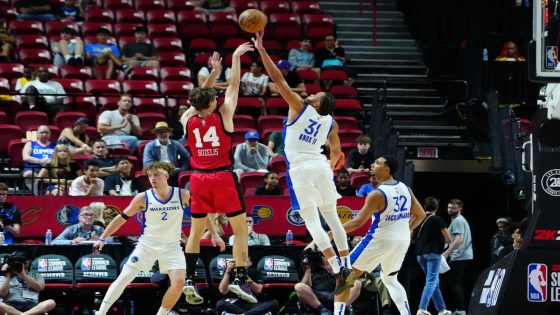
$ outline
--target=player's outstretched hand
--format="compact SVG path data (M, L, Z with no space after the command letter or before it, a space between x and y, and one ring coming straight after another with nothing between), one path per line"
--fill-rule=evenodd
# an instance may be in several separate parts
M225 250L226 245L223 239L218 235L214 236L212 236L211 241L214 247L219 247L221 253L222 252Z
M222 59L219 52L214 52L210 58L209 61L212 66L212 69L217 69L215 70L221 72L222 66Z
M93 251L97 253L99 253L101 251L105 244L105 242L100 240L97 240L93 245Z
M256 33L255 32L255 37L251 39L253 41L254 47L258 50L264 49L263 43L264 31L263 29L263 31Z
M242 44L234 51L233 55L236 56L240 56L249 51L254 51L254 48L252 44L248 42Z

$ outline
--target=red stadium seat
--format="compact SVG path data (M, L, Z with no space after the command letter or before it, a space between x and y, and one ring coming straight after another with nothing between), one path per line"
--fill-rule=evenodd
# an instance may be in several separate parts
M152 42L158 52L182 52L183 48L181 39L177 38L153 38Z
M279 42L277 40L273 40L269 39L267 40L263 40L263 45L267 51L275 52L279 52L284 50L283 49Z
M74 111L84 113L87 117L92 118L97 114L97 101L96 97L92 96L74 96L70 97L67 97L64 102L66 107L66 110L70 111Z
M159 75L157 67L149 66L134 66L129 74L130 81L131 80L148 80L159 81Z
M8 122L7 116L5 112L1 111L0 112L0 125L7 124Z
M233 117L233 120L235 128L248 128L253 129L254 127L254 120L252 116L248 115L235 114Z
M82 80L86 80L94 78L93 77L93 70L91 67L87 66L82 66L78 67L66 65L63 65L63 66L59 68L61 77L66 78L74 78Z
M186 67L164 67L160 69L161 78L162 80L173 81L180 81L191 80L192 77L190 69Z
M114 34L113 30L113 26L112 23L108 22L84 22L81 26L81 32L83 37L88 36L96 36L97 31L101 28L104 28L108 30L113 34Z
M284 124L283 122L284 116L278 115L266 115L262 116L258 116L257 124L260 130L268 129L271 128L278 129L282 129L284 128Z
M10 165L13 167L18 168L23 167L24 163L22 156L22 151L27 141L26 140L18 139L13 139L9 141L8 146L8 153L10 157Z
M361 173L355 173L351 178L351 185L357 190L363 185L369 183L368 174L367 172L363 172Z
M281 131L283 129L278 128L274 127L276 128L270 128L262 129L261 132L261 137L264 141L264 139L268 139L273 132L277 131Z
M22 131L20 127L16 125L0 125L0 133L3 137L0 137L0 155L4 155L5 157L8 152L8 146L10 141L16 139L21 139L23 135Z
M0 72L2 76L10 81L13 79L19 78L24 76L23 71L24 67L22 64L16 63L0 63Z
M85 82L85 89L87 93L96 94L106 93L111 94L121 94L121 84L116 80L89 80Z
M269 23L276 27L281 26L292 26L301 27L301 19L299 15L298 14L290 13L272 13L269 17Z
M141 10L129 9L120 9L115 12L115 19L116 23L145 23L145 16L143 11Z
M156 123L160 121L166 121L166 116L160 113L138 113L137 115L140 121L140 124L142 128L142 130L149 130L153 129Z
M146 12L146 20L148 24L174 24L176 23L175 14L173 11L169 10L150 10Z
M244 38L229 38L227 39L226 39L223 45L223 50L228 52L232 52L240 45L248 41Z
M236 28L237 26L237 15L236 13L228 12L209 12L207 16L208 20L208 22L212 25L223 25L230 26Z
M320 92L323 92L323 89L319 85L311 83L305 83L306 92L310 95L312 94L316 94Z
M230 0L229 2L229 6L235 9L237 13L238 14L239 14L249 8L258 9L258 1L252 0Z
M165 2L161 0L135 0L135 8L146 12L152 10L162 10L165 8L164 4Z
M65 128L73 126L75 121L79 118L87 118L85 113L76 111L65 111L61 112L58 112L55 116L54 120L54 124L60 128L61 131Z
M17 8L13 6L9 6L9 1L2 1L2 3L0 3L0 9L2 13L2 14L6 19L7 22L14 20L16 20L18 15Z
M14 32L18 35L40 35L44 34L44 30L43 25L40 21L27 21L13 20L9 22L9 29Z
M66 93L80 93L84 92L84 85L82 81L78 79L72 78L55 78L51 80L58 82L59 83L60 83L63 87Z
M76 22L70 21L60 21L55 20L47 22L45 24L46 35L49 36L56 35L60 35L60 30L61 30L65 27L70 27L74 28L77 32L79 32L79 28Z
M319 81L319 77L317 73L317 72L311 70L305 69L299 69L301 70L297 70L297 72L302 80L306 83L314 83L317 81Z
M47 125L49 122L48 116L45 112L39 111L21 111L16 114L15 119L15 124L19 126L23 129L30 125Z
M317 14L321 13L320 6L319 2L311 1L295 1L291 2L292 12L296 13L297 14Z
M179 31L183 40L189 40L197 38L205 38L209 36L210 34L210 29L205 25L184 25L179 27Z
M193 38L189 44L189 48L192 54L194 54L200 52L211 52L219 50L214 40L205 38Z
M151 183L150 183L147 175L146 175L141 171L137 171L135 174L135 178L143 182L147 190L151 188Z
M290 40L299 40L301 37L301 31L299 27L295 26L277 26L273 28L271 36L272 37L282 42L286 42Z
M127 80L122 82L122 87L124 92L133 95L154 95L159 94L158 89L158 85L156 81L148 80Z
M179 97L187 95L194 88L194 84L190 81L162 81L160 84L160 89L162 94L173 97L174 96Z
M254 97L240 97L238 98L237 107L240 108L253 108L262 109L263 105L259 99L260 98Z
M204 52L195 54L194 59L194 64L201 67L204 66L206 66L211 55L210 53L202 53Z
M173 24L148 24L148 33L151 38L161 37L165 37L176 38L178 35L176 26Z
M138 113L147 113L145 112L154 113L163 113L165 109L166 103L165 98L161 97L136 97L133 99L133 103L136 109L135 112ZM145 140L147 139L142 138Z
M49 43L47 37L43 35L19 35L21 36L16 36L16 45L18 50L21 49L25 48L38 49L48 49L49 47Z
M35 68L37 70L41 67L45 67L48 71L50 75L50 79L57 78L59 77L59 68L56 66L52 64L29 64L29 66L31 66Z
M96 8L88 8L85 12L85 22L104 22L113 23L114 19L114 14L112 9Z
M0 92L6 92L10 91L10 83L9 83L8 79L1 77L0 78ZM5 116L5 113L4 114Z
M21 49L18 54L20 62L26 65L35 63L36 64L51 64L51 54L49 50L45 49Z
M314 26L307 29L305 33L305 37L307 37L311 39L311 41L316 42L322 40L325 36L330 35L334 35L334 31L332 27L331 27Z
M207 23L207 17L204 11L196 10L190 10L186 11L179 11L177 14L177 21L179 21L179 27L187 25L206 25Z
M131 0L104 0L103 3L104 3L104 7L110 9L114 10L131 9L133 8L133 1Z
M217 24L219 25L212 25L210 28L210 36L219 40L224 40L228 38L238 37L239 33L236 27L233 27L229 25Z
M272 13L286 13L290 12L290 8L289 3L288 1L268 0L263 0L265 1L260 1L260 10L264 12L266 15L270 15Z
M334 120L337 122L339 129L359 129L359 127L358 122L356 118L352 116L333 116Z
M354 99L336 99L336 103L335 110L342 110L340 109L349 110L355 110L360 111L362 110L362 106L361 104L358 100Z
M251 57L245 54L240 56L241 66L242 67L246 67L246 68L250 67L253 61L252 61ZM232 54L228 54L224 59L224 62L223 62L225 66L230 66L232 63Z
M352 86L344 85L334 85L330 87L329 92L334 95L332 96L339 97L358 97L358 93L356 89Z
M161 67L172 66L185 66L186 64L186 58L184 53L180 52L161 52L157 55L159 55L159 62Z
M113 110L118 108L118 103L121 97L117 96L112 96L110 97L102 96L98 98L98 103L101 107L100 111L98 112L100 113L106 110Z
M245 194L248 188L253 187L255 188L262 185L264 182L264 177L265 173L259 172L245 172L240 175L239 182L241 186L242 192L244 194Z
M192 2L188 0L168 0L166 1L167 7L168 9L174 11L172 12L186 11L190 11L194 9L194 6Z
M325 27L329 28L334 29L334 22L332 16L328 14L303 14L302 17L302 21L306 28L308 29L314 27Z
M14 117L15 117L15 114L21 110L21 104L19 100L15 100L13 99L11 100L7 99L1 100L0 98L0 111L5 113L8 118L8 122L12 122Z
M358 136L362 135L364 131L357 129L339 129L338 133L339 135L340 141L341 143L346 142L355 142Z
M134 35L134 30L137 26L141 26L144 24L140 23L116 23L114 28L115 32L114 31L115 36L120 37L125 36L129 36L133 37Z
M348 79L348 77L345 71L336 69L327 69L329 70L325 70L321 71L320 81L326 80L329 80L342 82Z
M286 172L287 168L287 165L284 157L282 156L277 156L271 159L270 168L271 170L276 172L280 174Z
M265 107L268 108L288 108L288 103L287 105L286 101L281 98L275 97L271 97L267 99Z

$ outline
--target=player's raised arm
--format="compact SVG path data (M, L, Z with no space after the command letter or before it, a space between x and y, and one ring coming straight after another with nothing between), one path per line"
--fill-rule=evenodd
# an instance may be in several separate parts
M225 93L224 103L219 107L219 110L225 120L229 120L232 119L237 105L240 83L240 72L241 67L240 56L249 51L253 51L254 49L252 45L248 42L240 45L234 52L232 56L232 60L231 75L229 85ZM224 121L225 125L228 122ZM233 125L232 127L231 131L233 131ZM226 131L227 130L230 129L226 127Z
M266 51L263 45L263 41L264 31L258 32L260 33L255 33L255 37L252 40L261 57L263 64L269 76L276 85L279 93L282 97L288 104L290 108L298 113L303 109L304 100L296 93L293 92L284 78L282 74L270 57Z
M219 53L218 52L214 52L210 58L209 61L212 66L212 69L209 75L206 80L202 85L201 87L204 88L208 88L213 87L216 80L222 71L222 59Z
M338 134L338 126L337 122L333 120L333 126L331 131L329 135L328 142L330 150L330 161L331 169L335 170L334 169L342 154L339 135Z

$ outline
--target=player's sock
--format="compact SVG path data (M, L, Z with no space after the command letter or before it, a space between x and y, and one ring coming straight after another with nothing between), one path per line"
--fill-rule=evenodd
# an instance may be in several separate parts
M98 312L100 315L104 315L108 312L110 308L114 303L120 296L128 284L131 283L141 270L136 269L125 264L120 274L116 280L112 283L104 297L99 309Z
M161 306L158 311L156 315L167 315L170 311L170 309L165 308L162 306Z
M342 302L334 302L334 310L333 315L345 315L346 303Z
M186 278L194 281L195 277L196 268L197 260L198 262L199 253L186 253L186 262L187 268L186 273L187 277Z
M353 268L351 266L350 259L349 255L345 255L347 256L341 256L340 258L342 266L347 268L349 269Z
M339 257L337 256L333 256L327 259L333 270L333 273L336 274L340 272L341 263Z

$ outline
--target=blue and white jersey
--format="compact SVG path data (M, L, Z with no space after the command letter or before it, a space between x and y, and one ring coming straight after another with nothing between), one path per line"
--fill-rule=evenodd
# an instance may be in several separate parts
M372 223L370 228L364 238L382 239L389 240L410 240L410 232L409 228L410 212L412 201L412 197L410 189L404 184L398 181L393 184L382 184L377 188L385 197L386 206L384 210L376 213L372 217Z
M294 163L299 161L316 160L326 161L326 157L322 153L322 147L326 142L333 126L333 118L329 115L320 115L313 107L306 103L298 117L291 123L286 125L284 129L283 138L285 157L288 163Z
M180 241L181 237L181 230L184 212L183 203L180 188L176 187L171 187L172 191L169 197L166 201L159 200L156 196L153 188L145 191L146 207L143 211L143 228L140 240L145 239L153 242L164 243L176 243Z

